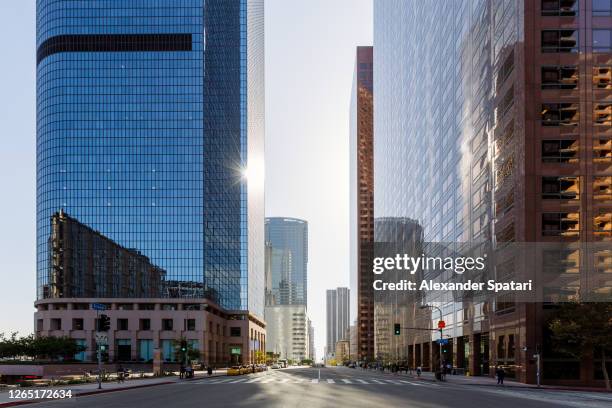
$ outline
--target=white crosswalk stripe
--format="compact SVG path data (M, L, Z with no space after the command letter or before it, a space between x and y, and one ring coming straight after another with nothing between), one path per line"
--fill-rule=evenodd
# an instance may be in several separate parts
M207 385L228 384L228 385L257 384L316 384L351 385L359 386L370 385L398 385L424 387L439 387L439 385L431 382L419 381L412 381L400 379L355 378L351 378L335 379L331 378L323 379L314 378L310 379L291 376L271 375L260 375L262 376L251 377L215 379L203 380L181 383L186 385L190 384Z

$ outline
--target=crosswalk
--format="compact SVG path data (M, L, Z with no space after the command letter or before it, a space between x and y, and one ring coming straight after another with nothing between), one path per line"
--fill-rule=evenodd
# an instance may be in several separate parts
M285 376L264 375L253 377L244 377L216 378L191 381L187 384L218 385L264 384L279 385L295 384L314 385L350 385L354 386L381 385L412 386L419 387L439 387L438 384L418 380L390 379L360 378L326 378L322 379L316 378L306 378L294 376Z

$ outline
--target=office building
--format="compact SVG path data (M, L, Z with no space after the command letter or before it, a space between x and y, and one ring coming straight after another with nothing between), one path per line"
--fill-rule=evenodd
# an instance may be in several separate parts
M504 244L515 242L579 243L610 240L609 174L612 115L610 72L611 59L612 7L608 1L576 0L465 1L448 3L441 14L439 2L431 0L375 2L374 11L374 137L374 208L376 217L411 217L423 227L425 242ZM493 375L495 364L504 365L509 376L528 383L536 382L536 365L532 355L541 350L543 382L579 385L601 385L602 374L595 359L565 359L551 347L545 321L555 307L549 303L524 303L498 299L490 302L456 302L446 293L430 294L424 303L439 307L447 326L448 345L439 349L433 336L406 333L408 363L433 368L443 358L459 371L476 375ZM411 322L436 323L437 311L415 311ZM563 262L575 264L570 256Z
M314 325L313 327L312 322L309 318L307 323L308 331L308 358L314 362L315 360L316 362L316 352L314 338Z
M328 353L334 353L336 349L336 342L339 340L344 340L349 326L350 306L350 292L349 288L339 287L336 289L328 289L326 292L326 345ZM328 358L327 354L325 357Z
M265 307L266 314L267 334L266 351L278 354L280 359L289 359L299 363L299 362L309 357L308 319L304 305L276 305Z
M359 46L356 50L356 54L350 110L350 269L351 291L351 310L354 314L350 320L356 320L356 333L357 349L350 351L356 353L358 359L364 361L372 361L374 356L374 308L373 277L369 260L371 255L374 235L374 203L373 190L374 186L373 165L373 47Z
M173 0L84 2L39 0L37 6L37 309L45 316L51 304L59 304L56 314L69 292L78 296L79 307L97 301L89 295L104 295L105 302L115 304L108 296L120 295L123 303L137 303L139 292L93 291L86 281L66 281L53 269L52 216L62 211L110 241L115 249L124 248L164 272L165 290L151 302L158 305L169 303L212 304L225 316L239 316L250 324L241 332L251 338L264 336L264 231L263 162L264 158L263 1L186 0L178 7ZM237 351L226 342L219 341L220 354L227 356ZM203 355L210 343L205 334L198 342ZM253 352L239 349L242 362L248 361ZM81 252L93 258L109 255ZM196 326L195 332L205 333L208 328ZM159 347L157 335L151 335L155 347ZM109 273L119 275L122 268Z
M307 279L308 249L308 223L301 219L282 217L270 217L265 219L265 234L266 244L270 247L266 261L267 282L270 286L266 286L267 305L307 305Z

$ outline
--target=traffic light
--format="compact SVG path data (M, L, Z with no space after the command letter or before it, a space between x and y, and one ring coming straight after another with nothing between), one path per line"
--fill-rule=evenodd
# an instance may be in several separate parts
M180 349L182 353L185 353L187 350L187 342L186 340L182 340L180 345Z
M110 329L110 317L104 314L99 315L98 324L98 331L102 332L103 331L109 331Z
M399 323L395 323L397 324L394 324L394 335L400 335L401 328Z

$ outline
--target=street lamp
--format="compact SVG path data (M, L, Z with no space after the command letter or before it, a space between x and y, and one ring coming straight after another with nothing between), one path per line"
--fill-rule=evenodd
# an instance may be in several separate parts
M443 329L441 326L439 329L440 338L439 341L439 351L440 373L442 379L442 374L444 371L443 363L442 358L442 351L443 333ZM420 309L434 308L438 310L440 316L439 321L443 320L442 316L442 311L439 307L432 305L422 305L421 304Z

